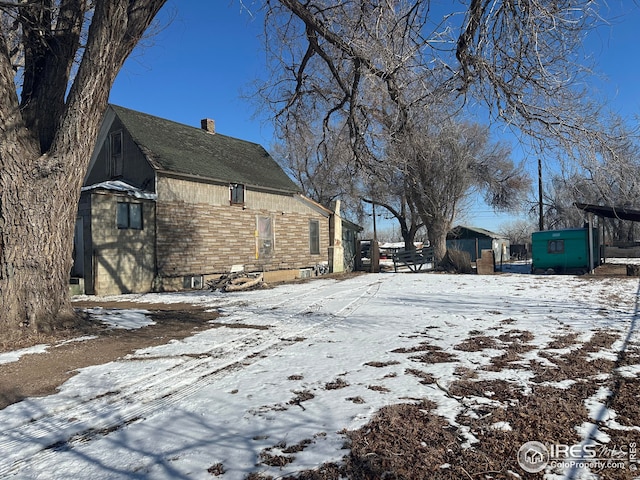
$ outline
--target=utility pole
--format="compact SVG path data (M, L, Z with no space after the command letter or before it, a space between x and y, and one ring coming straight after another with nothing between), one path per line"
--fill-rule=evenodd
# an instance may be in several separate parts
M538 158L538 184L539 206L539 220L538 225L539 231L544 231L543 206L543 195L542 172L542 167L541 160L542 159Z
M371 269L371 273L379 273L379 265L380 257L377 238L376 219L375 202L372 202L373 231L373 239L370 246Z

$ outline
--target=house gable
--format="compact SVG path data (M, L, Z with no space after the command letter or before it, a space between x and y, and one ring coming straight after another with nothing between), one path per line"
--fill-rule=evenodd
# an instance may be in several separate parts
M112 180L122 180L135 187L146 191L155 192L155 171L144 154L113 110L109 109L105 115L91 160L88 172L84 182L85 186L93 185ZM112 142L112 136L121 135L121 171L115 173L111 164Z

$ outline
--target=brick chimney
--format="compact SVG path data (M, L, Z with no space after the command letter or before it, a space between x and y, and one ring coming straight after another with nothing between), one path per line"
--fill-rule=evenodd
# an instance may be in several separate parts
M201 128L209 133L214 134L215 134L215 121L212 119L206 118L201 120Z

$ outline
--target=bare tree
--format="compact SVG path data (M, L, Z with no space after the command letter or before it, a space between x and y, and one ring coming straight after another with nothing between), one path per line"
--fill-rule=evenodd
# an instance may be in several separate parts
M511 245L524 245L531 242L531 235L536 229L536 224L532 221L524 219L512 221L500 226L499 231L501 235L508 239Z
M421 121L417 112L412 118L410 126L403 135L393 142L390 153L404 174L407 193L427 230L428 237L434 248L434 254L438 262L446 254L446 236L468 197L474 192L483 193L487 203L501 209L506 209L517 203L529 186L528 178L510 161L510 150L503 144L491 142L488 128L475 124L457 122L447 117L437 122L427 117Z
M323 205L331 206L334 201L340 199L343 211L356 219L361 215L359 204L359 196L357 192L358 174L352 151L350 150L348 136L340 129L327 133L331 136L321 143L316 140L323 133L315 123L303 118L294 123L285 125L279 131L281 142L272 146L272 154L281 167L300 185L305 195Z
M586 32L602 22L596 0L569 0L506 2L495 0L472 0L467 7L442 7L425 0L414 2L403 0L397 2L337 0L281 0L268 2L267 34L276 67L276 76L263 91L280 115L286 117L312 113L330 130L336 117L345 117L354 151L360 160L375 149L376 124L368 107L367 90L374 88L395 106L395 129L400 133L405 126L410 105L445 92L455 92L461 101L474 97L489 106L493 115L537 138L569 142L577 135L589 134L589 120L597 106L591 105L582 80L593 70L585 61L581 43ZM408 89L418 93L419 98L405 96Z
M346 124L356 160L361 167L375 172L389 141L407 138L412 115L416 108L445 102L460 109L476 100L489 109L490 116L527 135L546 149L553 148L571 152L579 142L592 142L602 135L597 122L600 106L587 91L587 80L593 71L582 48L582 42L587 32L602 23L599 1L593 0L567 0L507 2L496 0L472 0L465 6L456 4L446 7L427 0L387 2L380 1L324 0L273 0L268 3L266 34L274 63L274 76L261 92L276 113L281 125L302 117L318 119L326 133L339 125ZM504 199L498 191L490 201L500 204ZM443 210L440 225L451 215Z
M3 21L0 45L0 268L0 328L5 336L22 332L54 328L74 318L68 291L68 280L72 262L73 234L80 190L114 79L125 61L166 0L33 0L27 1L4 1L0 3ZM23 62L19 67L13 63L21 51Z
M551 228L565 228L581 226L585 219L584 214L573 205L577 202L611 206L618 206L636 209L640 208L640 150L637 129L630 128L618 115L612 115L605 118L606 122L600 126L601 135L576 144L572 152L572 161L564 165L564 169L552 176L545 201L547 225ZM615 220L605 220L614 240L627 240L634 236L633 224L625 224Z

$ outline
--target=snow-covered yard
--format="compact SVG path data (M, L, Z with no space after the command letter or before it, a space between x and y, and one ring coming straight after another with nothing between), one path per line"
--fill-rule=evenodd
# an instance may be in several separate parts
M234 293L203 292L125 296L108 299L157 303L184 302L202 305L222 313L217 326L179 341L138 351L113 363L85 368L64 384L56 395L29 399L0 410L0 477L29 479L192 478L242 479L253 473L278 478L340 460L347 454L345 431L362 428L382 406L426 400L436 403L430 412L454 427L462 449L475 449L482 441L477 421L500 409L513 408L515 400L489 386L508 385L524 397L543 387L563 392L582 382L593 387L583 401L589 418L568 419L582 447L582 460L589 459L591 445L607 445L618 452L615 478L634 478L632 446L616 444L616 431L640 440L640 419L617 415L614 398L620 379L637 382L640 374L639 335L637 325L638 279L504 274L492 276L388 273L363 275L343 280L321 279L258 291ZM593 464L581 469L551 465L554 456L554 450L538 475L514 468L508 471L515 478L613 478L614 465L595 476ZM143 312L109 312L109 322L117 323L120 315L129 327L147 320ZM507 433L517 427L497 414L486 429ZM584 351L584 368L571 371L569 356ZM565 438L530 437L548 446L563 443ZM465 394L461 382L483 386ZM589 377L570 378L574 372L590 371ZM504 447L516 456L521 444ZM3 355L0 361L15 361L19 355ZM450 464L434 465L444 476ZM599 460L610 455L598 449Z

